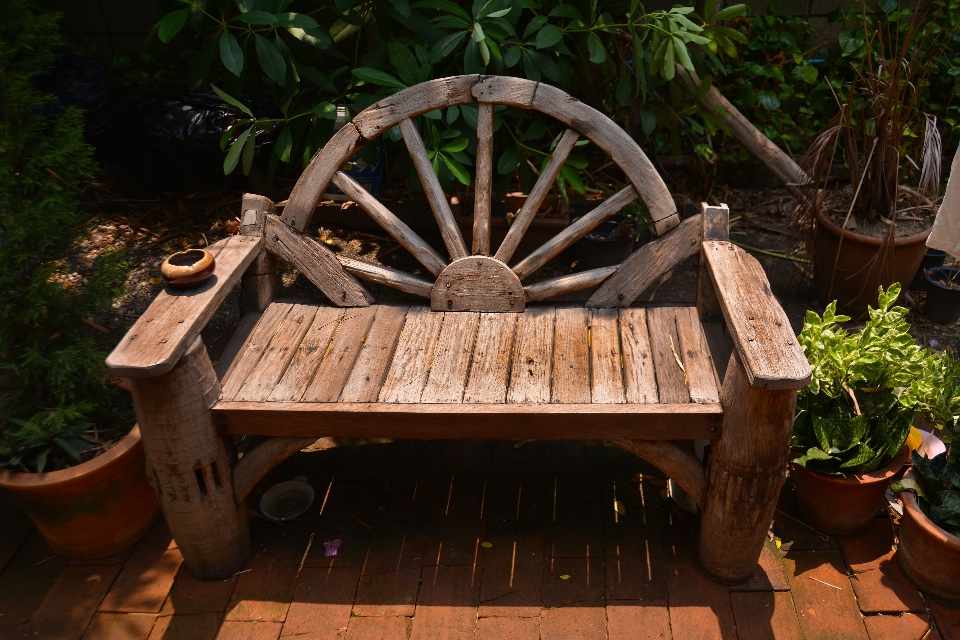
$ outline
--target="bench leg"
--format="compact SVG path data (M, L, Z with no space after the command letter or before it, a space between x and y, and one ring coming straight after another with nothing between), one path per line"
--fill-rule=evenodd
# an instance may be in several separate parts
M220 385L201 339L197 338L171 371L158 377L134 379L134 402L147 460L148 476L158 493L167 523L191 574L198 579L211 580L227 578L243 566L250 553L249 528L245 504L236 505L231 472L237 456L231 440L217 434L210 409L220 396Z
M796 391L762 389L751 386L738 356L735 352L730 359L721 390L721 401L724 411L722 431L708 462L708 481L706 505L702 515L700 542L700 560L705 571L716 580L726 583L738 583L749 579L757 565L785 478L790 455L790 444L796 399Z

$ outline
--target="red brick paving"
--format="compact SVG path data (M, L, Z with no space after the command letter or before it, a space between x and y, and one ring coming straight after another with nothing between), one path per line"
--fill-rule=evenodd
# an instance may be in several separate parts
M803 638L960 640L960 609L923 598L901 575L892 557L893 529L888 519L879 517L868 532L839 539L817 533L801 522L789 483L784 492L772 528L781 545L768 542L757 571L746 584L729 587L712 582L700 570L697 558L698 521L661 498L658 475L643 463L597 443L487 443L400 442L297 455L272 474L267 483L305 474L317 490L317 504L306 518L284 525L252 520L253 556L240 573L220 582L198 582L183 569L177 546L162 521L133 548L96 561L68 561L54 555L6 494L0 496L0 640L31 637L95 640L208 640L221 639L388 640L467 638L479 640L622 640L721 638L793 640ZM343 540L338 556L326 558L322 542L336 538ZM614 497L627 512L612 510ZM645 473L642 485L631 480Z

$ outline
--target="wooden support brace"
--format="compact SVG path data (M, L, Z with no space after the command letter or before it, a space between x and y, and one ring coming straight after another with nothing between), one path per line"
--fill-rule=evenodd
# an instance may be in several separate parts
M706 260L701 246L698 273L696 306L702 322L722 322L723 318L721 306L707 267ZM729 209L725 203L718 206L711 206L706 203L701 203L702 241L729 241Z
M612 443L651 463L679 484L693 499L700 508L704 509L706 505L706 483L704 467L696 457L687 449L671 441L619 440Z
M291 456L315 442L317 438L273 437L258 444L244 454L237 463L233 470L234 500L241 505L256 485L271 469Z
M241 312L262 312L275 298L280 285L275 258L262 247L259 255L247 269L241 280ZM244 194L241 209L241 224L240 235L262 237L267 215L276 215L275 204L268 198L253 194Z

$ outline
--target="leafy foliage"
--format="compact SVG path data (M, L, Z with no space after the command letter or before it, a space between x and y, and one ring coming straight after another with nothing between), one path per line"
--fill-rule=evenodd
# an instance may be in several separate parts
M949 452L944 452L931 459L913 452L911 458L916 480L905 479L892 484L891 489L898 493L909 489L916 493L921 510L939 527L955 536L960 536L960 461Z
M931 401L923 394L925 387L917 382L926 372L931 358L940 357L916 345L905 318L909 310L894 305L901 287L895 283L887 291L879 290L878 309L869 308L869 319L862 330L850 334L838 325L851 318L836 314L836 302L829 303L822 317L808 310L804 326L798 338L812 368L811 383L798 395L797 414L794 426L793 446L805 453L794 462L812 470L827 473L856 473L872 471L889 463L903 445L908 435L915 410L921 403Z
M271 176L280 163L305 164L331 135L338 105L359 110L405 87L430 79L466 73L495 73L551 82L592 104L639 137L651 137L658 129L669 133L653 141L679 147L681 132L694 136L704 157L716 155L702 136L723 128L719 118L699 105L715 74L724 73L724 59L737 56L737 46L747 42L742 33L723 24L744 12L743 4L717 10L717 0L705 2L706 20L689 7L675 7L667 11L646 12L638 1L573 2L557 4L538 0L477 0L471 4L440 0L339 0L318 10L292 0L181 0L180 7L164 16L155 28L158 38L168 43L182 31L192 34L196 48L189 76L192 89L209 82L223 95L236 96L254 85L272 98L282 117L241 120L222 143L231 145L225 170L249 169L260 137L246 133L252 129L272 131L275 139L267 170ZM526 189L559 131L529 131L533 121L520 109L500 109L495 121L499 193L515 180ZM463 136L469 145L455 152L433 149L436 169L445 189L470 180L464 168L475 155L476 107L465 106L426 114L419 125L426 144L435 139L434 128L446 146ZM571 158L556 180L560 193L584 193L582 175L588 160ZM700 75L705 88L697 95L675 77L677 64ZM413 188L420 186L411 162L404 162L403 172ZM396 149L401 135L394 128L388 135Z
M0 101L4 113L0 126L0 352L0 465L26 470L58 468L74 463L80 450L72 440L86 422L98 423L102 430L129 429L131 422L120 392L105 385L104 350L81 319L92 317L107 304L125 276L125 266L116 253L107 253L88 269L82 267L83 285L66 287L66 276L75 270L67 261L79 236L84 215L76 194L95 169L91 149L83 140L83 114L72 108L57 116L45 116L38 108L48 100L32 88L32 80L51 66L57 41L57 15L35 12L27 0L4 0L0 32ZM43 455L44 442L50 451Z

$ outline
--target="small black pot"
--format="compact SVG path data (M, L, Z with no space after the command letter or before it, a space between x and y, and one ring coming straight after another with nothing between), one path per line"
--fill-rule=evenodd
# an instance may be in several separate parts
M924 283L923 275L926 270L942 266L946 256L946 252L941 250L928 248L914 277L910 284L910 290L920 290Z
M620 264L632 253L636 240L636 234L625 238L609 238L605 237L619 227L621 223L630 219L618 214L612 216L596 227L588 235L575 242L575 248L578 262L576 270L581 271ZM601 236L601 238L595 238L587 237L592 234Z
M942 324L954 324L960 317L960 267L941 267L930 269L925 272L926 289L927 293L924 313L930 321ZM951 287L946 284L948 280L953 284L958 286Z

